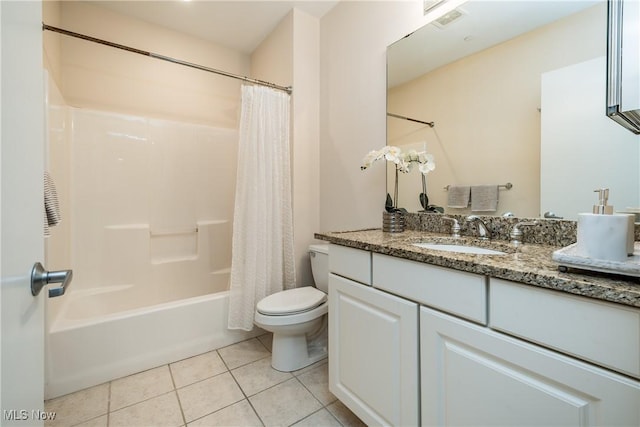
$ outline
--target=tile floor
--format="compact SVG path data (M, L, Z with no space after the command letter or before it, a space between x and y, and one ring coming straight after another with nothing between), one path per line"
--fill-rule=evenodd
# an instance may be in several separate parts
M114 427L118 426L135 427L273 426L365 426L358 418L328 391L328 365L326 359L290 374L277 371L270 367L270 353L271 335L267 334L223 348L66 395L45 402L45 410L57 412L56 420L45 423L46 427Z

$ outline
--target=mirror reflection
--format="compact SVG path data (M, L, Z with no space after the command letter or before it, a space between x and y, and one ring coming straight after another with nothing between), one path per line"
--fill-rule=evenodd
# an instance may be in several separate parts
M387 144L398 146L403 150L425 150L435 156L436 169L426 176L426 191L431 205L443 207L446 213L469 214L472 206L464 207L454 197L461 187L497 186L497 206L473 213L500 215L510 212L519 217L537 217L549 212L566 219L576 219L579 212L590 212L596 198L593 189L605 187L610 189L610 201L618 212L640 207L640 139L608 119L605 114L606 48L606 1L553 1L472 1L463 4L448 18L428 25L388 47L388 113L434 123L433 127L391 116L387 118ZM423 210L420 195L424 189L420 174L400 174L398 206L413 212ZM394 174L388 172L388 188L393 188ZM446 188L456 189L452 195Z

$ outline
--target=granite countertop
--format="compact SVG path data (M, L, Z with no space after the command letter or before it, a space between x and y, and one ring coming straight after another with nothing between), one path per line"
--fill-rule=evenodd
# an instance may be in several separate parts
M539 244L525 244L517 249L507 241L482 242L477 239L463 237L455 239L445 234L412 230L408 230L401 233L386 233L378 229L352 231L316 233L316 238L327 242L435 265L512 281L634 307L640 307L640 278L581 271L571 269L564 273L558 271L558 263L552 260L552 253L561 247ZM420 248L411 244L416 242L455 243L486 247L503 251L507 255L482 255L440 251Z

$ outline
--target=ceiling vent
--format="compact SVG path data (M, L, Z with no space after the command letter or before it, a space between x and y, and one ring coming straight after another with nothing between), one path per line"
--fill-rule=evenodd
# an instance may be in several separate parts
M462 9L456 8L437 19L432 22L433 25L441 29L443 29L447 26L460 19L467 14Z

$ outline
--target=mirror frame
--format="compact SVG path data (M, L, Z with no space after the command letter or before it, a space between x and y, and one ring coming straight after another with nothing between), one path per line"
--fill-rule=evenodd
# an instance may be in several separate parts
M635 134L640 134L640 84L633 81L634 77L636 81L640 76L640 22L633 22L633 15L640 9L640 5L627 1L626 5L622 0L608 0L607 47L607 101L606 112L607 116ZM631 98L635 109L624 110L622 88L625 88L625 101ZM629 8L626 15L622 14L625 6ZM623 58L631 60L623 64Z

